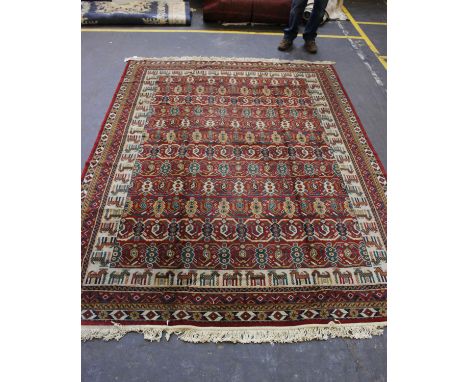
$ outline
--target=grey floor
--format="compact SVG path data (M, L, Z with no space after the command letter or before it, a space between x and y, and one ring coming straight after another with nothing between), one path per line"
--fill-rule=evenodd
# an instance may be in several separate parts
M82 344L82 380L86 382L129 381L192 381L374 381L386 381L386 334L366 340L346 340L338 339L296 344L257 344L245 345L223 344L192 344L181 342L174 337L168 342L147 342L139 335L131 334L116 342L91 341ZM345 88L382 162L386 167L386 70L363 40L352 40L340 38L318 38L319 53L313 56L304 51L300 39L296 39L294 51L282 53L275 49L281 36L229 34L184 33L183 30L206 29L229 29L218 25L203 24L200 1L192 0L191 5L195 10L191 27L179 27L180 33L82 32L82 168L92 148L104 116L124 67L124 58L131 56L159 57L166 56L208 56L253 57L336 61L337 70ZM386 0L347 0L346 5L356 20L386 22ZM382 54L386 55L386 26L360 25ZM350 22L329 22L318 31L323 35L359 35ZM255 31L263 30L282 32L280 27L256 27L228 28Z

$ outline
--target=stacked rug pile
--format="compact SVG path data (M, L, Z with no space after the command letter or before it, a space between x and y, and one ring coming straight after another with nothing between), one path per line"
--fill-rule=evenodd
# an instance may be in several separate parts
M113 0L111 1L81 1L81 8L82 11L81 20L82 25L190 25L191 21L191 17L189 1L179 0Z

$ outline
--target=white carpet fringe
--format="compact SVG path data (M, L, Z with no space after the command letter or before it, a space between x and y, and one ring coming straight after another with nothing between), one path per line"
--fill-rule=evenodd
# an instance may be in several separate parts
M142 333L146 340L159 342L163 336L168 340L171 334L177 335L180 340L193 343L220 342L245 343L290 343L314 340L325 340L338 337L343 338L364 339L383 334L385 323L345 324L337 324L332 322L325 325L311 325L280 327L223 327L167 326L133 325L126 326L114 323L114 326L81 326L81 340L85 341L94 339L111 340L119 340L126 334L130 332Z
M219 61L252 62L265 62L280 63L299 64L335 65L335 61L317 61L295 60L274 59L270 58L247 58L225 57L219 57L211 56L207 57L199 56L168 57L144 57L134 56L132 57L125 58L124 62L133 61Z

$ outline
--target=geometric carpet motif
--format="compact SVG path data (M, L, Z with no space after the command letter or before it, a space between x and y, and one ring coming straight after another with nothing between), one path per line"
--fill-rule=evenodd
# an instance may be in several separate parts
M186 341L288 342L335 336L362 338L381 333L386 321L386 176L332 64L263 60L207 58L169 59L133 59L128 62L82 176L82 338L119 338L129 331L140 331L149 339L159 339L163 333L176 333Z

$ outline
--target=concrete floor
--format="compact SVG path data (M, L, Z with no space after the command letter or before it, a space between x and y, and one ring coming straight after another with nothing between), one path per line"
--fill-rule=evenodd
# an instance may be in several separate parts
M193 344L181 342L174 337L168 342L155 343L145 342L141 335L129 334L118 342L91 341L82 344L82 378L83 382L132 381L277 381L386 381L386 338L386 334L367 340L344 340L340 339L294 344L257 344L245 345L223 344ZM199 0L191 0L191 6L197 9L193 15L192 26L177 28L181 33L82 32L82 169L95 141L99 128L124 67L124 58L131 56L201 56L253 57L336 61L336 69L382 162L386 167L386 70L363 40L354 40L334 38L318 38L319 53L313 56L303 51L301 38L296 40L294 50L283 54L275 49L282 36L227 34L185 33L184 30L205 29L222 29L219 25L204 25ZM386 22L386 0L348 0L345 5L357 21ZM386 55L386 26L360 25L382 54ZM350 22L329 22L318 31L323 35L359 35ZM264 30L282 32L280 27L258 27L228 28L253 31Z

